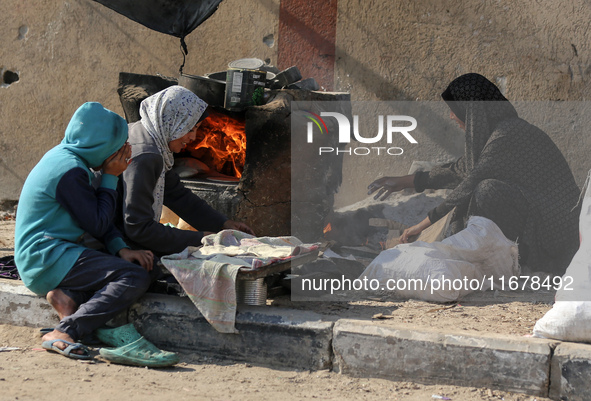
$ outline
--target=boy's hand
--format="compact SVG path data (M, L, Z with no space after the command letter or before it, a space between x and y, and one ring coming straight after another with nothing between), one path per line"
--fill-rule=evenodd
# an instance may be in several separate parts
M129 262L134 263L139 263L145 270L150 271L153 269L153 264L154 256L152 252L148 250L132 250L128 248L122 248L118 253L121 258Z
M103 165L103 173L118 176L123 173L126 169L130 162L131 152L131 146L127 141L119 150L112 155L108 157L105 161Z

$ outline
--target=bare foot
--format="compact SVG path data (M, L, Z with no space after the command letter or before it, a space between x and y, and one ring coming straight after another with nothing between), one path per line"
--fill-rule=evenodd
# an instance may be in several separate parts
M78 306L75 301L66 295L61 289L56 289L49 292L46 297L47 300L53 307L58 313L60 321L64 318L71 315L76 312Z
M53 330L52 332L45 334L42 338L43 341L48 341L57 339L62 340L69 341L67 342L76 343L68 334L61 332L57 330ZM59 341L54 343L54 345L63 350L67 348L68 344ZM77 349L79 350L73 350L72 353L80 354L80 355L84 354L83 350Z

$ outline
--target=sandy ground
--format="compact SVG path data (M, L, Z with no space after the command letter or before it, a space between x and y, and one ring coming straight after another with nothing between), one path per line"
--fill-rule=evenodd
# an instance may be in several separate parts
M385 325L403 325L408 328L424 328L473 334L495 333L518 337L531 334L535 324L551 307L550 303L554 295L550 293L526 292L495 294L491 292L474 293L457 303L439 304L412 300L402 301L386 301L324 302L292 302L287 295L268 301L269 305L314 311L331 317L370 320Z
M445 398L453 400L548 400L539 398L487 389L452 386L426 385L377 379L354 378L327 371L316 372L272 369L241 363L181 355L181 363L175 367L164 369L150 369L116 365L97 360L91 364L69 359L40 349L40 335L37 328L0 325L0 400L61 400L65 398L91 400L143 400L147 399L172 400L196 399L211 400L291 400L314 399L337 400L433 400ZM510 293L488 292L476 294L458 303L444 305L413 301L370 300L353 302L291 302L288 297L279 297L269 301L269 305L311 310L336 318L354 318L378 321L382 324L403 323L412 327L461 330L470 333L498 333L521 336L531 333L534 323L549 309L553 293L531 292ZM0 256L13 254L14 221L12 214L3 212L0 216Z
M271 369L228 361L207 360L181 355L181 363L172 368L152 369L116 365L104 362L86 363L69 359L39 349L40 338L37 329L0 324L0 347L19 347L15 350L0 352L0 400L35 400L60 401L64 399L79 400L145 400L149 399L168 400L305 400L310 399L333 400L436 400L433 395L453 400L504 400L508 401L543 400L547 399L479 388L437 385L433 386L377 379L354 378L327 371L304 371Z

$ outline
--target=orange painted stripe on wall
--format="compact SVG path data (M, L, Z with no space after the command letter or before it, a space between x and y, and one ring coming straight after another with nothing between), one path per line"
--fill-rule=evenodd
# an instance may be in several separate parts
M278 56L277 67L282 70L296 65L304 78L315 78L321 87L328 91L332 91L334 86L335 44L336 38L337 4L338 0L311 1L307 0L281 0L280 6L278 42Z

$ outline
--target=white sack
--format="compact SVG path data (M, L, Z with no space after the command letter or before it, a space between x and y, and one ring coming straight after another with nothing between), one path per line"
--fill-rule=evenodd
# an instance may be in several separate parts
M562 286L557 291L553 308L535 324L533 332L535 336L560 340L591 343L591 190L588 186L583 201L579 221L579 227L581 238L581 245L562 278Z
M386 290L393 280L399 284L407 284L405 290L397 289L393 291L398 296L436 302L446 302L455 301L473 291L467 286L462 284L454 289L447 285L441 289L445 280L478 280L482 285L483 290L490 288L491 276L496 284L503 275L507 281L513 275L519 275L518 254L517 245L506 238L495 223L484 217L474 216L469 219L467 228L456 234L445 239L441 242L427 243L420 241L408 244L402 244L382 252L373 260L360 277L359 279L378 280L382 289ZM414 287L419 281L423 286Z
M552 308L535 324L533 332L536 337L555 339L566 341L591 343L591 301L557 301Z

